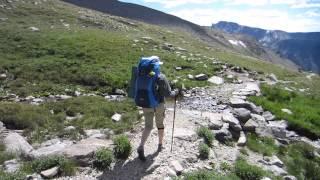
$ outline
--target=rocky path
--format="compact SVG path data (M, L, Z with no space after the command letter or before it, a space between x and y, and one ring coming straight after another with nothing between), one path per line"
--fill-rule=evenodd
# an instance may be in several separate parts
M133 151L130 157L125 161L117 161L110 170L103 172L96 171L90 165L88 159L95 151L101 147L112 147L112 141L101 130L84 130L88 138L82 140L78 142L73 142L66 140L62 141L58 139L51 140L42 144L37 148L31 146L16 132L8 132L4 130L1 134L9 146L21 148L23 146L27 153L34 157L46 156L57 154L62 154L80 161L84 167L79 168L77 174L72 177L62 177L57 179L62 180L84 180L99 179L103 180L112 179L118 180L137 179L169 179L183 173L201 169L213 170L218 173L222 172L221 164L228 164L232 165L240 154L240 150L246 146L246 132L254 132L260 136L268 136L274 138L279 143L283 143L287 144L293 141L304 141L319 149L320 143L311 141L304 137L300 137L294 132L287 130L287 125L286 121L276 121L275 117L269 112L265 112L262 108L257 106L252 103L247 101L247 96L260 95L259 81L253 79L249 73L242 73L226 70L225 73L227 82L223 82L223 78L217 77L208 79L213 85L207 88L196 88L186 91L185 96L177 105L174 135L173 152L170 151L173 116L173 106L171 102L167 103L165 123L165 138L164 145L165 149L161 152L157 152L158 137L156 127L152 132L145 146L146 162L141 162L138 158L136 150L139 145L144 123L139 124L130 132L126 133L129 137L133 146ZM272 172L276 175L287 176L288 174L282 162L275 156L267 158L255 153L248 151L247 161ZM206 160L201 160L198 156L198 146L203 140L197 136L196 131L201 125L210 128L215 135L213 146L210 150L210 157ZM231 144L225 143L227 141L232 142ZM19 139L19 141L11 140L13 139Z

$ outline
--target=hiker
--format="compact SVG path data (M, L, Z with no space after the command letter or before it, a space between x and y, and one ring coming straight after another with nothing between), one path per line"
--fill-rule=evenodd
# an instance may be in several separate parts
M155 116L156 126L158 130L158 136L159 140L158 147L158 152L162 151L163 145L164 130L165 106L165 97L174 97L178 94L178 90L171 91L171 88L168 81L165 76L165 75L160 72L160 65L163 64L157 56L151 56L153 57L142 58L139 63L137 70L135 90L135 101L137 105L143 108L143 113L145 120L145 126L144 130L142 134L141 142L137 150L140 160L145 161L146 159L144 153L144 146L153 128L153 120Z

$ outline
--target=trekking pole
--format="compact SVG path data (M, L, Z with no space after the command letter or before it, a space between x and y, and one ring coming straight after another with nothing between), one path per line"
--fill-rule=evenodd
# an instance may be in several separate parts
M173 149L174 134L175 121L176 111L176 106L177 96L175 96L174 99L174 107L173 122L172 134L171 149L171 153Z

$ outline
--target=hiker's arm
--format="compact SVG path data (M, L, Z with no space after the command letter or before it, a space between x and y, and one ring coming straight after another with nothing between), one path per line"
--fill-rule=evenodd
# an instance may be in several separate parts
M169 83L166 77L164 76L166 75L161 74L159 77L158 83L159 89L159 93L161 96L168 97L173 97L177 95L177 92L176 91L172 91Z

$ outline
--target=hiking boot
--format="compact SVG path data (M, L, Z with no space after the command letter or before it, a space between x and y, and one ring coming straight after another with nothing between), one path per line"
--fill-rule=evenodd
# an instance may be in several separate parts
M157 152L161 152L164 148L162 144L158 144L158 147Z
M137 149L138 157L141 161L146 161L146 158L144 154L144 150L143 147L140 147Z

